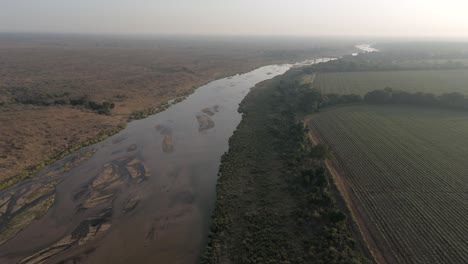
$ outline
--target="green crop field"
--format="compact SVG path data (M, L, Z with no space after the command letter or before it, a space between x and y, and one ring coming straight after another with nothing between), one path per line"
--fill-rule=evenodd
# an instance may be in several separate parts
M331 108L311 117L308 125L315 136L331 146L334 155L333 164L349 188L352 199L363 212L365 221L373 227L371 232L383 244L378 247L392 255L396 263L468 263L468 116L467 112L411 107L357 105L345 107ZM382 76L385 74L376 72L374 76ZM407 75L403 72L391 74Z
M459 92L468 95L468 69L457 69L455 70L441 70L407 71L389 71L367 72L349 72L327 73L319 73L314 81L314 87L319 89L324 93L331 93L346 94L353 93L363 95L370 91L387 87L391 87L395 89L403 90L409 92L423 92L436 94L440 94L446 92Z

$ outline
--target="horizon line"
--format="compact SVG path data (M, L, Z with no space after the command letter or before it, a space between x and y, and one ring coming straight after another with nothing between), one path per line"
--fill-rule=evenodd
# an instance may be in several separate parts
M350 39L354 38L377 39L409 39L428 40L430 39L437 40L468 41L468 36L456 36L434 35L416 35L418 36L399 34L391 35L377 35L355 34L255 34L241 33L237 34L219 33L182 33L178 32L174 33L158 33L156 32L152 33L110 32L65 32L43 31L0 31L0 35L50 35L91 36L114 37L248 37L253 38L257 37L286 38L337 38Z

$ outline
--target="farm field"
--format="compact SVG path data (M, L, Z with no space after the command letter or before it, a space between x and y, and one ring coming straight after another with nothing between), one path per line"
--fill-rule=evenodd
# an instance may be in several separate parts
M351 93L363 95L370 91L389 87L410 92L421 92L437 94L448 92L459 92L468 96L468 69L455 69L453 70L432 70L392 71L356 72L318 73L314 81L314 87L325 93L349 94Z
M335 108L331 108L309 118L308 124L313 134L319 141L330 145L334 156L331 163L346 187L348 197L358 210L353 210L366 224L368 233L378 242L378 249L389 263L468 263L468 176L468 116L463 112L413 107L401 107L361 105Z

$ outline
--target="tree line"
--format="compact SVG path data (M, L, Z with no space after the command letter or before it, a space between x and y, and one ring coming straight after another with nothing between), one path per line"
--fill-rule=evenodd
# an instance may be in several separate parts
M345 104L358 103L363 101L363 99L360 95L354 94L344 94L344 95L332 93L326 94L322 94L317 88L311 88L309 84L301 84L297 81L293 82L280 82L278 89L287 101L291 109L290 111L295 113L306 114L319 111L323 107L340 104Z
M428 93L417 92L413 93L388 87L383 89L379 89L367 92L364 96L356 94L335 94L337 93L322 94L318 89L312 88L308 85L296 85L285 89L284 95L290 97L296 112L300 112L305 114L313 112L317 112L322 108L335 105L362 103L381 104L400 104L433 107L445 108L463 110L468 110L468 98L464 95L458 92L443 93L439 95Z
M94 111L99 114L111 115L111 110L115 107L115 103L105 101L101 103L88 99L90 97L86 95L78 97L71 98L68 93L58 95L49 95L51 94L43 95L19 95L14 98L14 101L19 104L25 104L41 106L67 105L76 106L80 106L90 110Z
M241 104L239 110L244 115L240 124L229 141L229 152L222 156L217 189L217 200L206 250L201 259L201 263L207 264L221 263L223 259L236 263L370 263L360 249L349 229L347 215L339 208L330 184L329 176L323 162L331 156L331 151L327 145L313 145L307 134L308 130L301 120L302 111L308 109L310 100L318 100L321 94L293 80L294 72L288 72L276 86L268 86L264 89L254 89ZM288 205L281 201L272 198L282 196ZM245 191L245 187L250 188L255 187L254 192ZM249 206L253 202L257 206Z
M309 74L316 72L349 72L372 71L391 71L414 70L444 70L465 68L464 64L458 61L451 59L444 59L432 61L430 60L435 58L425 53L410 51L386 51L384 52L361 53L355 56L345 56L339 59L330 61L325 63L320 63L304 67L303 72Z
M371 91L366 94L363 99L364 101L369 103L386 104L401 104L418 105L436 107L442 107L447 108L468 110L468 99L463 94L456 92L444 93L440 95L436 95L431 93L420 93L422 92L412 93L400 90L396 90L388 87L384 89Z

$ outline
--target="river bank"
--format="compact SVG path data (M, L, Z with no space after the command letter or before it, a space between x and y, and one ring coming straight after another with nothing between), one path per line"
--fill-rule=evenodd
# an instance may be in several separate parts
M161 261L165 263L194 263L198 260L205 245L212 211L214 206L215 189L221 156L229 149L228 140L243 117L238 111L239 104L256 84L284 73L296 65L282 64L262 67L249 72L214 81L197 89L185 99L171 100L160 107L137 113L131 119L143 119L130 122L125 129L101 142L80 150L42 169L36 177L32 177L0 191L0 262L10 263L43 261L50 263L71 261L75 262L150 263ZM328 58L321 58L316 61L324 61Z
M195 89L209 82L239 73L249 72L262 66L293 61L314 55L317 50L311 47L284 53L282 47L265 47L260 42L254 46L222 40L214 43L201 41L192 42L188 39L106 39L105 37L96 43L94 38L73 38L57 35L50 39L45 38L38 41L37 36L14 39L0 35L0 53L3 63L0 73L2 80L0 87L0 149L0 184L19 174L24 174L26 168L34 168L73 146L79 145L126 124L129 118L141 118L155 112L149 110L157 108L172 99L192 94ZM113 108L108 115L101 115L83 105L75 105L70 100L85 99L99 105L104 102L112 104Z
M0 246L0 263L10 263L44 261L48 263L79 259L85 262L99 262L126 263L133 261L140 263L152 263L157 260L167 263L192 263L196 262L204 245L209 226L209 217L213 207L220 156L228 149L228 140L242 118L237 110L241 101L255 84L286 72L293 65L271 65L243 74L215 81L199 88L184 100L142 120L131 121L124 130L89 148L91 154L75 159L79 164L67 161L77 153L46 167L35 177L29 178L0 192L0 236L2 240ZM15 224L11 224L11 219L16 219Z
M223 156L217 187L217 199L207 248L202 258L202 263L342 263L369 263L363 245L359 245L360 240L351 234L346 215L339 209L332 194L331 181L326 175L323 159L327 156L321 147L314 147L308 139L304 125L296 120L292 92L297 79L301 77L300 71L292 70L283 75L257 85L246 97L241 104L240 110L243 114L243 119L229 141L229 151Z
M128 122L143 119L164 111L170 107L186 99L191 94L196 91L196 87L200 87L214 81L222 79L232 75L232 70L228 70L211 79L202 81L190 89L185 89L182 93L178 93L172 96L167 96L163 97L168 99L164 102L159 99L159 104L147 106L143 109L133 111L129 113L107 116L103 116L95 114L86 113L95 116L99 119L106 119L106 126L98 127L94 126L93 122L88 124L95 127L87 129L93 133L86 132L86 123L79 124L82 128L79 137L72 132L64 134L71 134L68 140L61 146L57 146L53 143L45 150L41 153L47 153L48 157L44 158L41 154L42 159L34 159L35 161L25 163L25 166L17 167L11 170L7 169L4 174L0 174L0 191L5 189L15 184L33 176L46 166L58 161L73 152L85 147L98 143L119 132L125 128ZM262 62L258 62L257 64L247 65L241 69L241 74L247 73L261 66ZM71 109L56 109L54 110L67 112ZM51 136L46 136L46 138L55 138ZM2 150L7 151L7 147ZM28 147L29 151L32 148Z

